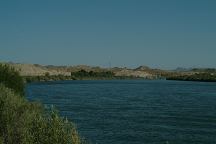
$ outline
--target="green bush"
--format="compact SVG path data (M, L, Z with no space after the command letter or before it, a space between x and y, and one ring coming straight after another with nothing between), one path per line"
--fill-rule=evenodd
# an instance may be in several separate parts
M99 72L89 71L90 72L83 70L82 70L75 72L71 72L71 76L73 77L84 78L88 77L91 78L111 78L115 77L115 74L113 72L109 71L103 71Z
M56 111L56 110L52 109L49 111L44 109L42 104L33 102L29 102L23 97L24 93L24 83L22 78L19 74L15 69L8 66L9 65L0 64L0 144L4 143L7 144L78 144L82 143L74 125L74 124L60 117Z
M0 84L0 139L3 143L12 144L66 144L77 144L82 143L77 132L74 125L70 122L65 119L60 118L55 110L53 110L50 112L46 112L41 104L37 103L28 102L27 100L13 92L12 90Z
M216 73L209 73L204 72L200 73L196 73L191 75L181 75L172 77L168 77L167 80L176 80L191 81L197 81L212 82L216 82Z
M0 64L0 83L2 83L7 87L11 88L12 89L17 93L21 95L24 95L24 89L25 85L24 84L23 79L15 69L5 64Z

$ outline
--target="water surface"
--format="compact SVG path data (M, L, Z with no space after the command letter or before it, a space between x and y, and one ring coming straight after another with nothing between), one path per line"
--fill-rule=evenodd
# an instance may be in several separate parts
M193 144L216 144L216 83L195 82L169 81L126 80L118 81L112 80L110 81L70 81L48 82L28 84L26 89L28 100L38 100L47 105L53 105L57 107L62 115L75 122L81 135L93 143L104 144L158 144L168 143L171 144Z

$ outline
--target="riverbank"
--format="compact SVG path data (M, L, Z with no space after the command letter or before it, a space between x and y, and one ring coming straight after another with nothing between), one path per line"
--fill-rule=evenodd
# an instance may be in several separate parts
M195 73L197 74L187 75L182 75L170 77L165 78L168 80L172 80L185 81L192 81L207 82L216 82L216 73Z
M41 103L35 102L29 102L25 97L24 91L25 85L23 79L15 69L7 65L0 64L0 143L9 144L16 144L14 143L23 144L33 144L40 143L46 144L50 143L55 144L79 144L84 143L78 133L74 124L65 118L60 117L56 109L52 107L48 109L44 107Z
M92 71L89 72L84 70L82 70L75 72L71 72L71 74L70 76L60 75L50 75L49 73L45 73L45 75L41 76L23 76L24 79L26 83L35 82L51 81L76 80L129 80L133 79L136 80L140 79L141 80L145 79L149 79L151 78L147 78L131 76L116 76L113 72L109 71L94 72ZM151 79L157 79L156 78L156 77L152 77Z
M179 68L172 70L153 69L149 67L145 66L140 66L133 69L124 67L124 68L119 67L107 68L97 67L84 65L70 66L55 66L51 65L45 66L37 64L28 64L10 63L6 63L18 71L27 83L32 82L45 81L49 81L72 80L114 80L125 79L123 80L130 79L141 79L141 80L145 79L149 80L160 79L174 80L189 81L197 81L216 82L216 68L190 68L192 69Z

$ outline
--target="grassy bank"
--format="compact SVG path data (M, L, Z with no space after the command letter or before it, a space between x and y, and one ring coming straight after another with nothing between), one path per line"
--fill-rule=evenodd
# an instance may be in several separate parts
M9 144L78 144L83 143L73 123L70 122L66 119L60 117L57 112L53 109L49 110L45 109L43 105L39 103L31 102L27 101L24 95L24 84L23 80L15 70L6 65L0 65L0 143Z
M35 82L51 81L55 81L68 80L76 80L76 79L70 76L56 75L49 76L43 75L45 76L23 76L23 78L26 83Z
M115 76L115 74L113 72L109 71L105 71L97 72L81 70L76 72L71 72L71 74L70 76L58 75L51 75L48 73L42 76L25 76L23 77L25 81L25 82L29 83L30 82L50 81L54 81L69 80L116 80L133 79L145 79L140 77L126 76Z
M216 73L203 72L201 73L197 73L190 75L181 75L177 76L167 77L167 80L172 80L187 81L193 81L208 82L216 82Z

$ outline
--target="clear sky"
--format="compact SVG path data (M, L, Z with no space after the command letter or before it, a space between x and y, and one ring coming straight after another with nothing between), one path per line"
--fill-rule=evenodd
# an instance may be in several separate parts
M0 60L27 63L49 64L56 65L72 65L83 64L108 67L110 62L112 66L131 67L136 67L140 65L147 65L151 67L155 67L167 69L173 69L177 67L216 67L216 0L4 0L0 0Z

